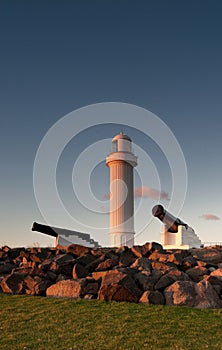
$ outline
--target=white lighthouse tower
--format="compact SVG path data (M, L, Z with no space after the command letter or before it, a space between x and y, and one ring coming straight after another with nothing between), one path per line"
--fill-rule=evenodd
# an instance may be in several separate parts
M132 152L131 140L130 137L122 133L120 133L113 138L112 142L113 148L113 152L108 155L106 159L106 164L110 169L110 234L111 246L120 247L118 246L125 245L131 248L134 244L134 192L133 169L137 164L137 157Z

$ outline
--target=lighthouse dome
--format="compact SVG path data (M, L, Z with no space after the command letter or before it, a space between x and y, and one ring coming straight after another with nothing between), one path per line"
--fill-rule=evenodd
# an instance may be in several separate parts
M122 134L124 133L122 132L118 134L112 139L112 143L113 142L117 140L127 140L131 142L132 142L131 138L127 135L126 134Z

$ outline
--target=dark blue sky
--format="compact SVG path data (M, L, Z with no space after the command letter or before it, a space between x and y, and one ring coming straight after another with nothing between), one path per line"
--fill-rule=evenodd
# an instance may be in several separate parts
M129 1L19 1L1 0L0 5L0 113L1 123L0 134L1 156L1 213L0 244L6 243L10 245L31 244L35 241L46 242L41 237L29 232L33 220L43 221L36 205L32 185L32 174L35 155L42 138L46 132L58 119L77 108L100 102L116 101L138 105L151 111L160 117L171 129L177 137L186 158L189 178L187 200L181 215L195 228L199 236L205 241L220 240L221 220L213 221L206 221L199 216L209 213L221 217L221 180L222 80L222 23L221 19L222 5L221 0ZM113 136L115 128L110 130L109 138ZM135 141L140 142L135 133Z

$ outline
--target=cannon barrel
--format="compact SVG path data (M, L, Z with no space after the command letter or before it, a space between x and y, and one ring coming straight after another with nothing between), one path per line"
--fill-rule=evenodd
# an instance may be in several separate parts
M37 223L38 222L34 222L32 227L32 231L35 231L46 234L50 236L58 238L56 237L58 237L58 233L55 232L50 226Z
M178 232L178 226L181 225L186 227L187 229L188 227L189 226L178 218L175 217L171 214L166 211L162 205L157 205L153 207L152 212L153 216L156 217L166 225L168 232L170 232L174 233Z

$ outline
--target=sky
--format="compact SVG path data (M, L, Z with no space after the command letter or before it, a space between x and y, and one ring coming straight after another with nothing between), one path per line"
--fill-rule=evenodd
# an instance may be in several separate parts
M83 201L89 199L89 189L84 182L88 177L91 193L98 201L100 209L109 207L109 170L105 165L105 157L111 151L111 138L122 130L130 136L142 170L135 169L135 209L139 211L135 218L136 244L142 244L148 241L160 241L160 221L151 217L152 206L159 202L194 228L197 234L203 242L222 242L221 184L222 112L222 25L221 18L222 4L220 0L198 0L94 1L0 0L0 164L1 168L0 195L0 245L18 246L53 245L52 238L30 231L33 221L90 233L101 245L108 245L108 215L94 212L92 199L85 206L79 202L77 192L81 194ZM91 127L86 122L84 129L67 142L63 148L56 169L57 190L65 208L75 220L73 221L55 209L50 193L45 186L45 201L49 214L43 215L42 209L35 197L33 182L33 172L36 156L41 142L48 131L61 120L68 120L70 115L75 117L70 129L74 136L88 111ZM149 112L145 121L139 118L140 111L148 110L152 113L176 136L179 148L171 149L170 156L167 149L172 140L159 132L166 145L164 149L144 131L149 128ZM184 156L187 172L187 190L183 184L184 172L178 163L175 177L167 156L176 157L180 148ZM183 203L171 202L176 176L181 176L181 188L187 195ZM134 113L129 119L126 112L123 122L118 122L116 105L123 114L128 105ZM45 159L46 170L38 169L42 179L52 165L52 157ZM60 131L50 152L54 151L61 141L64 131ZM103 107L104 119L99 126L96 121ZM113 102L113 122L109 102ZM76 163L79 173L72 175ZM85 207L92 204L91 209Z

